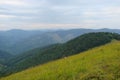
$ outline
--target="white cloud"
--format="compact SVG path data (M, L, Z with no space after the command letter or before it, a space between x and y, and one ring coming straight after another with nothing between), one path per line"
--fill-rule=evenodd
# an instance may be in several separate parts
M26 3L22 0L1 0L0 3L0 4L5 5L3 4L10 5L25 5Z
M11 18L15 18L17 16L12 15L8 15L0 14L0 18L5 19L3 18L8 18L6 19Z
M58 29L58 28L62 29L75 28L80 28L81 27L82 29L83 25L77 24L48 24L34 23L27 23L29 24L25 23L24 24L22 23L15 24L17 23L13 24L10 24L10 23L6 25L4 24L0 24L0 29L5 30L7 29L8 30L12 28L13 29L23 29L27 30L40 29ZM85 27L83 28L89 28L87 27L83 26ZM13 27L13 25L14 25L14 26Z

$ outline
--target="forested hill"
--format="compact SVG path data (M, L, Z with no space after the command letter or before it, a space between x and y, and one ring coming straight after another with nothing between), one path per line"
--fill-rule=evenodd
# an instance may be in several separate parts
M4 64L4 62L5 62L9 59L13 57L13 55L5 51L0 50L0 64Z
M11 75L1 79L0 80L120 80L120 46L120 41L112 41L111 43L95 48L89 50L79 54L69 57L64 58L62 59L47 63L47 64L37 66L33 68L31 68L27 70L14 74Z
M7 61L11 58L13 57L13 55L5 51L0 50L0 73L5 66L6 66L5 63Z
M2 74L7 74L5 73L9 74L23 70L34 66L48 62L54 60L58 59L72 55L82 52L87 50L98 46L103 45L110 42L115 39L118 40L120 40L120 35L115 33L101 32L94 33L96 32L92 33L90 33L84 34L74 39L67 42L68 43L60 44L53 45L43 48L44 49L39 48L31 50L21 55L17 56L18 57L11 59L13 60L9 60L9 62L7 64L8 67L3 70Z

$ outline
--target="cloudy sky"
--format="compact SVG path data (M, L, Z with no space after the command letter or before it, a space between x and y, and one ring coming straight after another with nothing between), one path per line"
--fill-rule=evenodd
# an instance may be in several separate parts
M120 0L0 0L0 30L17 29L55 29L60 28L64 29L73 28L119 28L120 30Z

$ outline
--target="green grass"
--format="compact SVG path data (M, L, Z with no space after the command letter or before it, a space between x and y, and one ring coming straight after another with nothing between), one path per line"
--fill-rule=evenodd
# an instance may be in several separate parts
M70 57L66 57L66 58L51 62L35 67L29 69L15 74L13 74L7 77L3 78L0 79L1 80L120 80L120 41L114 41L110 43L100 47L97 47L87 51L80 54L75 55Z

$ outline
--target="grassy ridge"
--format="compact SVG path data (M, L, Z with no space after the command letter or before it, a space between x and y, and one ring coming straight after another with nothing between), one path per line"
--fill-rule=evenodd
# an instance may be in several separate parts
M76 55L55 61L51 62L48 63L37 67L26 70L19 73L14 74L5 78L0 79L1 80L120 80L120 46L120 41L113 41L113 42L103 46L92 49L88 51L84 52L81 54Z

